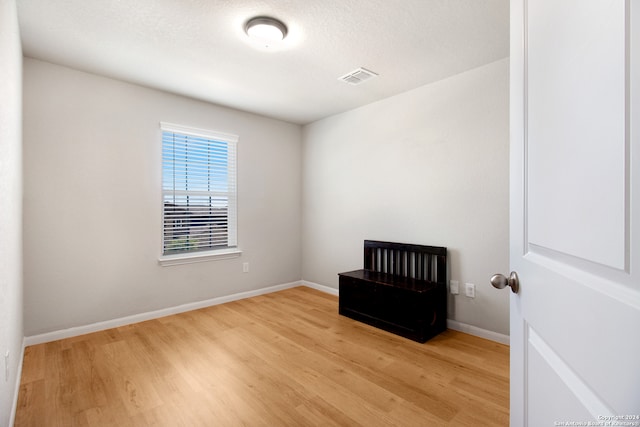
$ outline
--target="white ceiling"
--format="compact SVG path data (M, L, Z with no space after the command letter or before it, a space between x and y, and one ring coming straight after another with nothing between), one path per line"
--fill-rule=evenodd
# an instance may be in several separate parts
M17 0L24 55L31 57L295 123L304 124L418 87L508 56L509 44L509 0ZM287 25L289 33L281 46L266 50L252 45L244 33L244 25L250 18L261 15L276 17ZM337 81L339 77L359 67L377 72L380 76L356 86Z

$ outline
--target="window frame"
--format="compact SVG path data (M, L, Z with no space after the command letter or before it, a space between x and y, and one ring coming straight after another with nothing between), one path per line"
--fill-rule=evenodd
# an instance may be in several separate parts
M160 219L160 253L158 261L161 266L166 266L233 258L240 256L242 252L237 244L237 143L239 139L237 135L202 129L160 121ZM164 254L165 234L165 222L164 217L165 213L164 200L166 192L163 181L164 176L163 153L162 141L165 131L186 136L198 137L225 143L232 155L228 161L233 163L227 169L227 174L231 169L234 177L229 181L230 185L227 192L228 204L227 216L228 225L228 246L216 249L177 253L173 254Z

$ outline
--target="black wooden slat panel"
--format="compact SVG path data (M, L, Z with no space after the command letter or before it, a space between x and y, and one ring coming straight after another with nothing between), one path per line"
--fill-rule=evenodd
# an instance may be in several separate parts
M374 271L422 280L436 281L440 283L446 282L447 247L440 247L398 243L368 240L364 240L365 269Z

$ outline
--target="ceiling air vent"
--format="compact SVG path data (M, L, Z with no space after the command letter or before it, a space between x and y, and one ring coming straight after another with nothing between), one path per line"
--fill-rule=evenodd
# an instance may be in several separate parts
M349 84L356 85L360 84L379 75L363 68L359 68L343 76L339 77L338 81L339 80L343 81Z

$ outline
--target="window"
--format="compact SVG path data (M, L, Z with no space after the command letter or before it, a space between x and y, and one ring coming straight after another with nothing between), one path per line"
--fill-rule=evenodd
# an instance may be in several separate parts
M162 138L162 153L163 243L161 263L165 261L221 255L238 254L237 245L236 202L236 150L237 136L186 127L161 122Z

